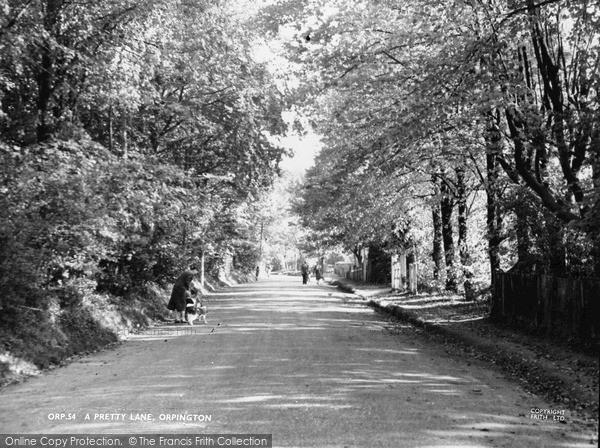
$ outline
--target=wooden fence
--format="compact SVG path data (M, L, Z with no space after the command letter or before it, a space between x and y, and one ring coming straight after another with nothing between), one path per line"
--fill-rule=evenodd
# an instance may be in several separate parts
M345 276L348 280L349 279L357 281L365 281L365 280L362 267L351 267L353 268L348 271L346 271Z
M499 272L495 274L491 314L492 318L506 320L514 324L527 327L541 334L579 340L583 342L597 341L599 337L600 293L600 279L587 278L573 279L541 275L529 275Z

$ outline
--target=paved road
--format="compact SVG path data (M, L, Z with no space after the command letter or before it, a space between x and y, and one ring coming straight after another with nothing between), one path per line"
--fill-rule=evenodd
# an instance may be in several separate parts
M573 424L531 420L531 408L548 408L542 400L526 393L494 372L420 338L415 329L388 322L386 318L328 286L302 285L299 278L274 276L253 284L236 286L211 298L209 325L175 325L158 327L131 338L115 350L105 351L0 392L0 432L39 433L195 433L272 433L275 447L544 447L589 446L589 438L580 434Z

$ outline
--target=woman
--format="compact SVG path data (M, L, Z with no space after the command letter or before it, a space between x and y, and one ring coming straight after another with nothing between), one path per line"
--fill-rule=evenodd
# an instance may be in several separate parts
M186 295L190 295L191 284L194 277L194 273L190 271L185 271L177 279L172 291L170 300L167 306L168 309L176 312L176 316L175 323L181 323L185 321Z
M301 275L302 273L303 284L307 284L309 279L309 267L306 261L304 261L301 266Z
M319 285L321 280L323 279L322 271L320 267L317 264L314 268L314 272L317 285Z

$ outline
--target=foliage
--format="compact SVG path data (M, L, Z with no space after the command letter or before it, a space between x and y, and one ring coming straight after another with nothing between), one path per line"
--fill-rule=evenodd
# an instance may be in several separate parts
M59 230L50 229L43 247L57 252L51 256L57 267L42 266L39 271L55 277L86 273L100 266L99 285L119 295L138 282L169 278L203 249L226 250L224 242L245 226L243 217L234 211L270 185L283 152L268 136L284 131L279 93L266 68L252 58L254 35L252 29L243 27L242 19L230 15L227 3L154 2L141 4L115 0L108 3L16 2L6 5L7 19L1 26L1 50L8 56L0 66L2 99L1 136L19 148L36 140L58 142L69 136L73 142L90 138L109 150L77 155L78 159L40 161L38 168L48 175L49 185L35 183L29 170L11 175L16 194L48 196L41 212L27 227L45 226L50 219ZM54 143L44 149L23 147L22 151L40 151L45 158ZM112 286L106 277L122 279ZM95 194L107 201L94 200Z
M541 270L557 274L600 275L600 136L598 6L590 0L514 1L360 0L273 0L262 6L228 1L60 1L0 0L0 211L0 312L18 319L20 309L40 313L50 335L60 327L50 312L58 296L58 308L73 310L91 294L100 294L123 306L149 295L154 282L164 287L184 269L197 266L204 255L208 268L218 272L232 258L236 268L248 271L265 262L286 267L287 261L297 259L297 247L319 258L342 247L360 256L362 248L372 247L384 263L391 251L408 250L419 259L420 274L455 288L461 282L468 291L476 280L496 269ZM325 147L303 181L287 178L291 191L275 181L284 152L274 137L285 132L284 109L304 112L323 136ZM280 67L257 55L265 48L279 52ZM287 215L291 202L299 220Z
M232 254L243 271L254 267L258 253L252 238L258 211L251 205L279 175L278 164L284 152L272 137L285 131L281 113L286 101L267 65L253 57L259 31L247 24L249 16L233 15L230 2L149 1L71 2L18 0L0 3L0 54L0 312L15 319L10 345L3 340L5 350L19 345L19 337L28 338L19 311L27 307L40 314L41 326L48 326L48 335L74 328L66 343L79 351L72 340L79 330L72 325L79 315L83 326L93 323L75 309L95 293L125 308L142 300L155 307L154 283L164 288L185 269L198 266L202 254L218 269L227 254ZM57 296L70 298L58 302L66 327L48 313Z
M592 221L598 207L598 128L599 44L597 27L600 11L593 2L524 2L519 6L513 2L409 1L358 2L310 0L295 21L288 22L290 55L307 66L305 84L310 91L308 107L328 146L307 178L305 191L297 209L305 224L326 240L334 239L350 248L360 244L383 243L395 232L391 231L399 221L405 243L412 233L423 237L411 240L423 243L434 230L432 221L416 223L414 210L442 210L447 275L453 275L454 252L460 253L461 276L467 279L473 274L473 261L484 259L482 240L486 238L492 270L518 260L522 267L527 247L533 261L528 267L555 273L600 274L597 244L599 230ZM567 263L556 263L556 246L566 253L584 254L585 266L567 255ZM515 194L525 202L537 219L523 218L522 210L512 206ZM479 191L486 192L487 218L480 214L484 208ZM469 234L477 231L475 241Z

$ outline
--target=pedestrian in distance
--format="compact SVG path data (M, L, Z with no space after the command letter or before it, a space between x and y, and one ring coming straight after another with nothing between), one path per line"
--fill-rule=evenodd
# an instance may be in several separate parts
M175 323L181 323L185 322L186 300L188 296L191 296L192 282L195 273L191 271L185 271L179 276L174 285L172 291L169 303L168 302L167 309L175 312Z
M309 266L306 261L304 261L301 266L301 271L303 284L307 284L309 279Z
M314 273L317 285L319 285L321 280L323 279L322 271L318 264L314 268Z

